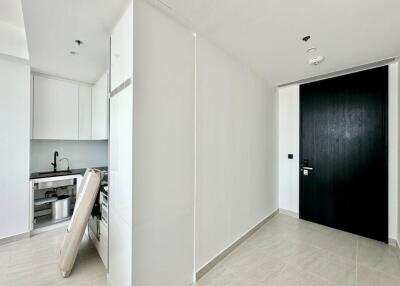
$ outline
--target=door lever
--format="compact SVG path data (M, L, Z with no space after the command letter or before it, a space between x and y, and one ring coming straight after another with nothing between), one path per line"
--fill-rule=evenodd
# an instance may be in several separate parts
M308 176L309 175L309 171L313 170L313 168L311 167L306 166L302 166L301 169L301 171L304 176Z

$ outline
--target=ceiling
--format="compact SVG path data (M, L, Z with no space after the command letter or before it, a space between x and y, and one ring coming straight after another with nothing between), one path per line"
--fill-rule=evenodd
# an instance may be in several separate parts
M400 1L394 0L288 0L160 0L165 4L155 3L196 31L207 38L236 58L249 66L272 84L278 85L371 63L393 57L397 57L400 53L400 38L399 34L400 26ZM323 55L327 59L318 66L312 66L308 64L308 59L313 55ZM306 50L313 46L317 48L316 52L307 55ZM301 40L306 35L311 35L311 39L306 43ZM148 0L152 2L161 2L157 0Z
M14 26L18 28L24 28L24 23L21 5L21 1L15 0L1 0L0 3L0 21L7 23Z
M90 83L94 83L106 70L108 65L109 37L116 22L129 0L31 0L22 0L22 5L24 16L31 66L33 70L74 80ZM74 40L81 40L85 43L78 47ZM76 51L80 55L71 55L69 51Z

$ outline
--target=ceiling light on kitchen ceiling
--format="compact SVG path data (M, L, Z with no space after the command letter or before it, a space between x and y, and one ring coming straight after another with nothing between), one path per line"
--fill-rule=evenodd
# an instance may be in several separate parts
M75 51L70 51L70 54L74 56L80 55L79 54L79 53Z
M318 56L316 56L309 59L309 64L312 65L316 66L322 63L325 59L325 57L320 55Z

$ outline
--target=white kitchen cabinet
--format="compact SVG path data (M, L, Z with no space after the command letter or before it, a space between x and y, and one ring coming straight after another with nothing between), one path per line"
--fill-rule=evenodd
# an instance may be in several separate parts
M89 86L80 85L79 88L79 140L92 140L92 88Z
M133 151L133 90L132 85L125 87L109 99L110 109L109 156L109 186L110 190L109 205L109 278L112 285L121 285L128 286L132 285L133 274L132 239L132 225L133 206L132 181L133 163L132 159ZM113 31L111 38L111 91L114 90L128 79L132 77L133 65L133 3L130 4Z
M108 140L108 73L105 73L96 83L93 88L92 97L92 140Z
M93 87L89 85L37 74L33 74L33 116L32 139L69 140L108 140L108 80L106 72Z
M119 21L115 27L111 37L111 91L112 91L121 84L132 76L133 70L133 5L130 5Z
M129 86L114 96L110 100L110 133L109 150L110 154L109 167L109 190L110 190L109 203L109 274L112 285L131 285L132 273L132 170L133 166L132 155L133 149L132 145L133 135L133 119L132 121L133 107L132 86Z
M73 83L67 81L44 77L45 76L35 75L33 82L34 86L33 115L33 139L47 139L70 140L78 140L79 136L79 112L78 108L79 100L79 86Z

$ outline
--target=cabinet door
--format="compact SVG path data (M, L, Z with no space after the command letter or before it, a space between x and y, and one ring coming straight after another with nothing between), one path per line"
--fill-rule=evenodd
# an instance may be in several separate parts
M132 76L133 66L133 7L134 6L130 5L117 24L111 36L111 91L112 91L121 84Z
M108 75L106 72L99 80L95 85L93 89L92 100L92 140L104 140L108 139L108 100L107 85Z
M112 34L111 39L110 63L111 67L110 80L110 90L112 91L116 88L123 82L122 77L123 77L122 60L122 41L123 33L121 25L119 21Z
M78 136L78 85L66 81L53 79L35 75L34 80L33 127L33 139L44 139L77 140Z
M88 86L84 86L80 85L79 88L79 140L91 140L92 122L92 88Z
M128 87L110 99L110 138L109 145L110 151L109 174L109 257L109 274L112 285L131 285L132 275L132 171L132 152L133 124L132 116L133 108L132 87Z

